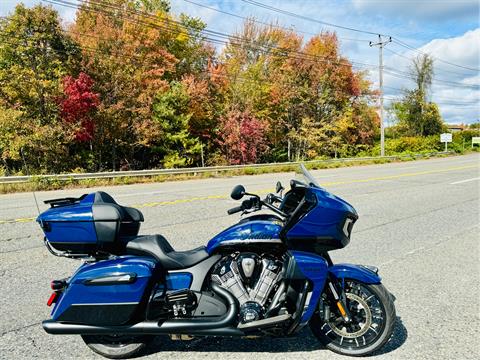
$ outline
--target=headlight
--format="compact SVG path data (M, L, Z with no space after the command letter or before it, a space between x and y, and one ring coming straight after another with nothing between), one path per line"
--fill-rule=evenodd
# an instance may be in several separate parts
M350 237L351 231L353 227L354 219L346 217L342 230L346 237L348 238Z

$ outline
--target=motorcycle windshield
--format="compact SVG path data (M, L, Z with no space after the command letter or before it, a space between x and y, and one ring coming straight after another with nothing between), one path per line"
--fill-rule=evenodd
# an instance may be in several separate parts
M300 165L301 173L302 173L305 183L309 185L309 186L313 186L318 188L322 188L321 187L317 181L313 176L306 168L303 163L301 164Z

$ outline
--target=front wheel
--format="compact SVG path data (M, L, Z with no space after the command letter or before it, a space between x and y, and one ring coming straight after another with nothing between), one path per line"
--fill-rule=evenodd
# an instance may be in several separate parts
M392 297L388 291L382 284L372 285L349 279L344 281L344 288L347 306L350 312L351 318L349 323L345 322L334 306L330 306L326 294L322 295L317 310L310 321L310 327L314 335L329 349L340 354L352 356L363 356L371 353L381 348L389 339L392 333L396 315Z
M105 357L112 359L125 359L133 357L139 354L147 345L151 341L152 337L148 336L138 336L116 335L82 335L82 338L89 348L95 352Z

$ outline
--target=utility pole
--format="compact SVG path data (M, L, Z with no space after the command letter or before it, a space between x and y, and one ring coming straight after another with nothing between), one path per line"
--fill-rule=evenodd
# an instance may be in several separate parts
M385 135L384 126L383 91L383 47L393 40L390 36L387 41L383 41L382 37L379 33L378 37L379 39L377 43L369 42L370 47L379 46L379 93L380 91L379 98L379 111L380 121L381 143L381 157L385 156Z

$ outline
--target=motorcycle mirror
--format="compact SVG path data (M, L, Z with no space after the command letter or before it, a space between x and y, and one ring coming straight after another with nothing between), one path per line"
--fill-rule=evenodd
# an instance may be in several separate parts
M276 193L281 193L282 190L284 190L284 188L279 180L276 184Z
M296 181L292 179L291 181L290 179L290 186L293 191L296 187L297 183Z
M234 187L231 193L231 198L235 200L240 200L245 194L245 190L244 186L240 185L238 185Z

